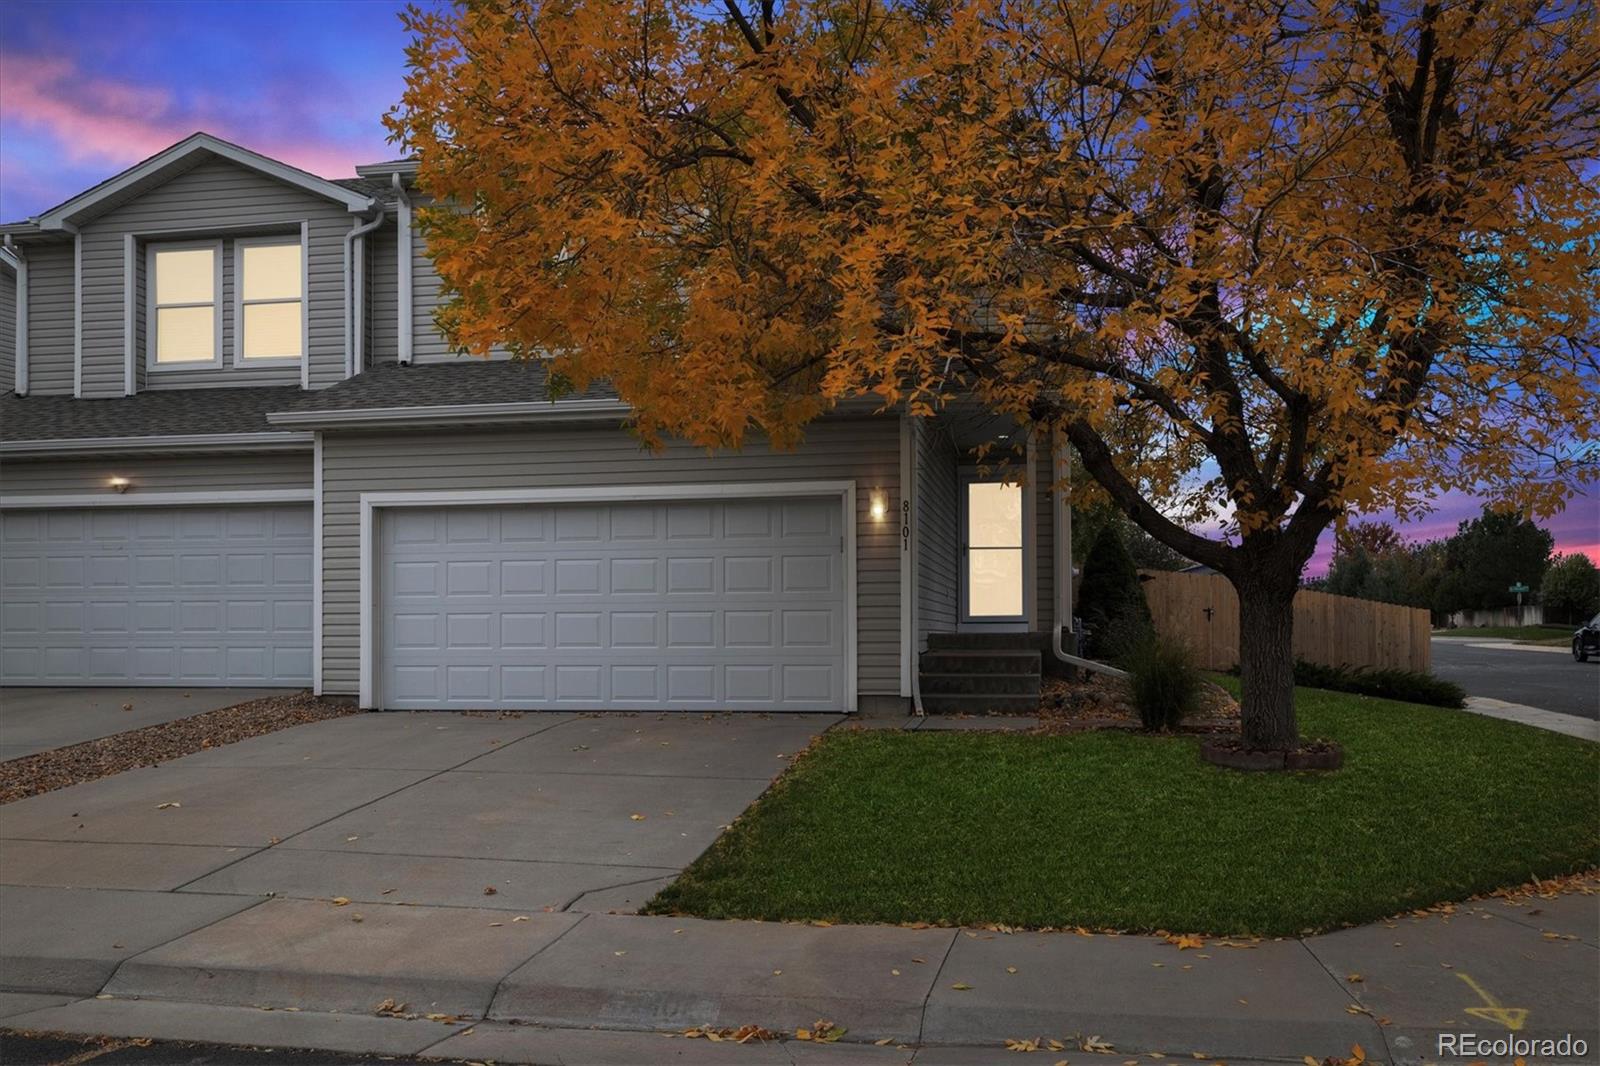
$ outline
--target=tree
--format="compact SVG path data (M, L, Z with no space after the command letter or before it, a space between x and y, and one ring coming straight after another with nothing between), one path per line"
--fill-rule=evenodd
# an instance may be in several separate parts
M1371 557L1376 558L1400 552L1404 549L1404 542L1395 527L1382 521L1355 521L1336 531L1335 540L1335 558L1358 549L1363 550Z
M1600 434L1591 339L1599 300L1600 194L1581 172L1598 153L1600 16L1582 0L1204 0L1082 0L850 0L489 1L408 13L410 72L390 130L419 160L419 184L443 206L423 212L430 252L447 288L438 323L461 348L551 355L558 381L612 381L647 444L670 434L710 447L736 446L753 433L790 447L808 422L846 398L868 394L923 415L957 394L1031 430L1062 436L1111 501L1163 544L1226 575L1240 594L1243 735L1254 746L1294 745L1291 597L1321 531L1349 510L1419 512L1438 491L1467 488L1530 511L1553 510L1595 471L1571 458L1573 442ZM1217 538L1188 528L1221 512L1232 524Z
M1471 610L1509 606L1517 603L1517 594L1510 591L1513 584L1524 584L1532 591L1538 590L1549 563L1554 541L1551 534L1520 514L1486 507L1480 516L1460 524L1446 546L1446 567L1461 574L1453 589L1454 600L1449 610Z
M1169 571L1183 570L1193 563L1132 522L1127 515L1105 501L1101 501L1075 510L1072 528L1073 558L1084 559L1102 528L1113 525L1136 568Z
M1546 572L1541 587L1541 602L1545 609L1547 622L1558 619L1571 623L1585 621L1600 612L1600 571L1586 555L1577 552L1558 556Z
M1099 659L1117 659L1151 634L1153 622L1135 564L1120 536L1116 524L1107 523L1100 526L1085 559L1078 595L1078 609L1089 635L1088 653Z

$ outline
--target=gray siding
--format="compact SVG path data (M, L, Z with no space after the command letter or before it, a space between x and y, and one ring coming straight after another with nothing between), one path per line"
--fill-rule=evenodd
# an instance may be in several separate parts
M227 227L223 251L224 285L222 299L224 363L223 367L152 373L145 380L148 388L181 388L298 383L299 368L232 368L233 237L254 233L298 234L302 220L309 223L309 343L311 386L328 386L343 377L343 239L353 220L344 207L223 160L212 158L83 226L84 270L83 395L111 396L123 393L124 355L124 234L139 234L138 270L144 272L144 240L208 237ZM144 365L144 332L136 332L136 364Z
M314 463L309 452L242 455L150 456L121 458L113 456L63 460L6 460L0 467L0 495L70 494L109 496L107 484L112 476L128 477L132 483L127 495L130 503L142 492L206 492L257 489L312 488Z
M16 276L9 266L0 266L0 393L13 391L15 383L16 301Z
M366 315L367 330L366 361L368 365L396 362L398 354L398 275L396 226L387 223L365 238L368 247Z
M72 394L74 385L74 250L70 241L28 247L29 305L28 339L29 363L29 392L37 394Z
M675 442L656 455L641 450L636 440L620 428L558 428L490 433L455 432L427 436L383 434L325 435L323 448L324 510L324 691L330 694L355 694L359 683L359 499L362 492L796 480L854 480L857 486L857 537L858 689L861 694L899 694L899 608L900 548L897 523L890 517L874 522L869 512L873 489L899 499L899 430L896 418L828 420L814 425L801 448L784 454L755 442L740 453L705 454L703 450Z
M957 492L957 452L945 427L936 418L914 418L912 422L917 458L916 512L917 546L917 650L925 649L928 632L954 632L958 623L959 570L960 560L958 522L959 510Z

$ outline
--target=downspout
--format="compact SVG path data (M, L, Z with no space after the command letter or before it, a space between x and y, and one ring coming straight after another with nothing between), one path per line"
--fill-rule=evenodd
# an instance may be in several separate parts
M398 203L397 234L397 362L401 365L410 365L413 357L413 335L412 312L413 292L412 233L412 205L399 174L395 172L391 176Z
M918 657L918 632L920 592L918 569L919 543L919 523L917 519L920 427L913 421L909 426L910 434L907 468L907 484L902 487L906 549L909 553L907 580L911 588L910 651L909 677L913 714L918 717L925 717L925 711L920 690L920 665ZM910 415L906 412L902 417L909 419Z
M358 374L363 346L360 342L361 307L363 302L362 279L364 273L361 260L354 255L354 242L378 227L385 220L381 206L370 221L356 223L344 238L344 269L345 300L344 321L345 343L345 378Z
M1053 481L1052 486L1053 562L1054 586L1054 619L1051 649L1056 660L1066 665L1115 677L1127 677L1126 672L1106 664L1067 653L1064 648L1064 636L1072 631L1072 514L1066 490L1070 473L1070 463L1066 445L1059 431L1052 432Z
M4 244L16 260L16 278L14 391L18 397L27 395L29 383L28 348L28 260L24 249L13 241L11 235L7 234L4 239Z

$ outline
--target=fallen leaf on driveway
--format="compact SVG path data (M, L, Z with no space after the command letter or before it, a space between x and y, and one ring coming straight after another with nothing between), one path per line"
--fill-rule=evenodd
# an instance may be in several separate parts
M952 984L950 987L954 990L963 991L971 990L972 986L961 982L957 982Z
M630 814L630 820L637 821L641 821L645 820L646 816L639 813Z
M517 916L512 919L513 923L524 922L530 921L532 919L528 916Z
M488 896L492 896L497 894L498 890L492 886L486 886L483 890L483 895Z
M1180 950L1196 949L1205 947L1205 941L1201 937L1190 934L1182 935L1169 935L1165 938L1167 942L1174 945Z
M130 711L134 708L132 703L125 703L120 707L124 711Z
M157 805L156 809L161 810L180 808L181 804L175 801L169 801Z
M1349 973L1346 978L1347 983L1361 983L1364 981L1364 977L1358 973Z
M1036 1052L1040 1050L1039 1041L1035 1039L1006 1039L1003 1044L1007 1050L1015 1052Z
M1018 973L1017 967L1013 966L1007 966L1005 971L1009 974L1014 974Z
M346 906L351 902L349 898L341 896L332 898L331 902L333 906L339 907Z

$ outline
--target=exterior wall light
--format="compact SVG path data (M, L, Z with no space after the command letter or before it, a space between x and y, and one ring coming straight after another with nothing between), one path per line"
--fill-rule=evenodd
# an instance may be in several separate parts
M131 483L128 478L120 476L113 476L108 480L108 485L111 490L119 494L125 493L130 488Z
M875 491L871 496L869 510L871 518L877 522L883 521L887 513L887 502L883 493Z

